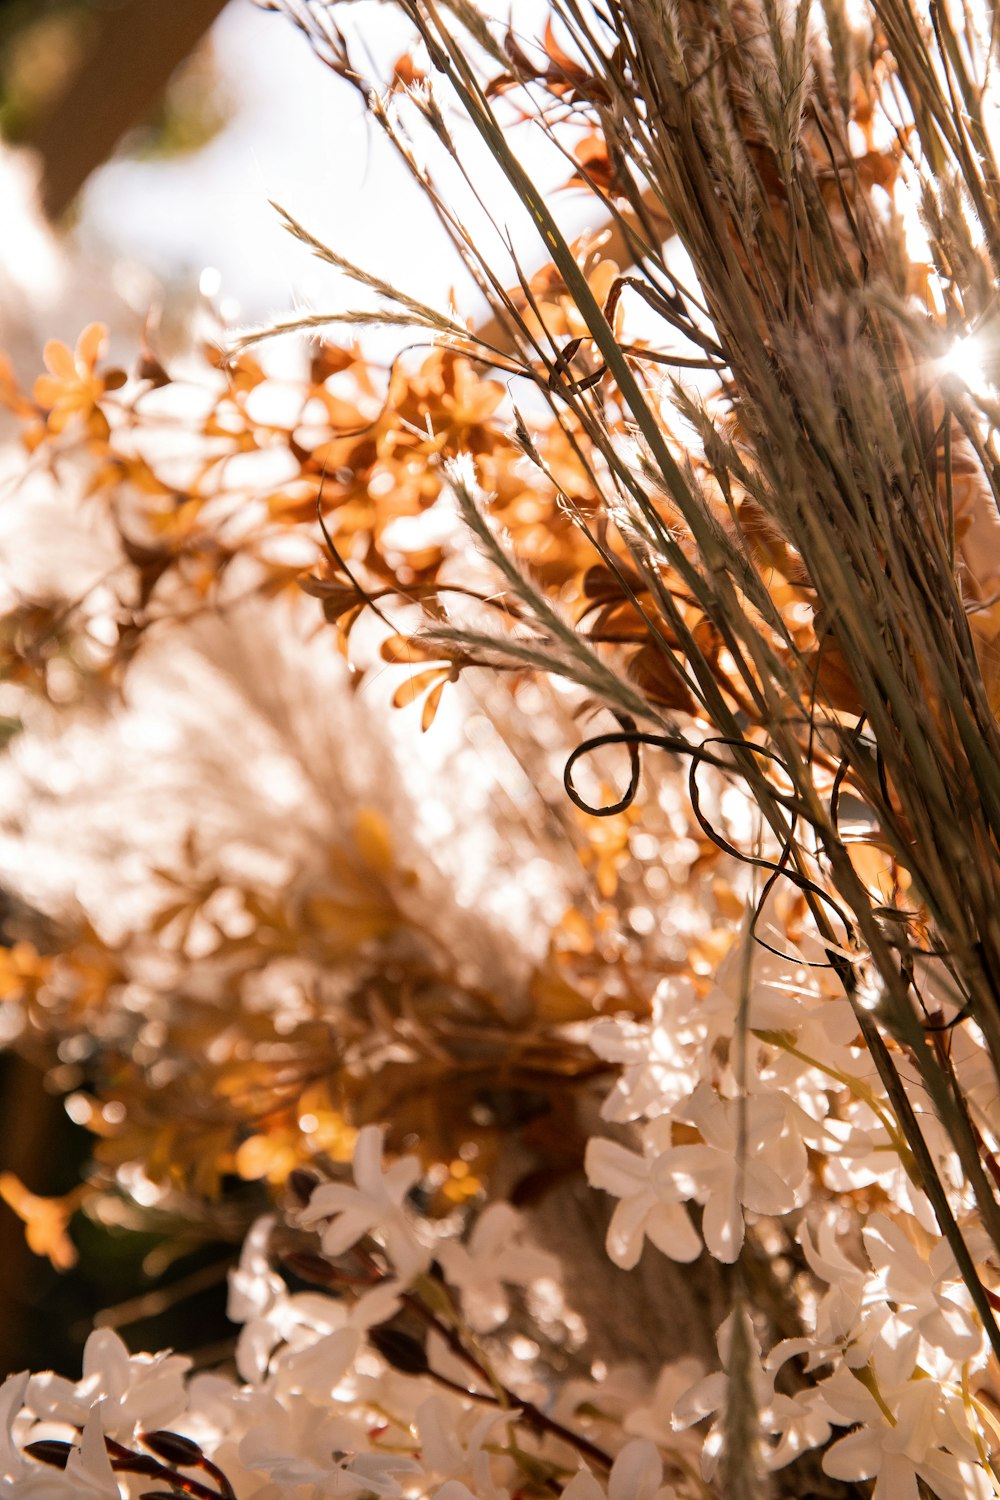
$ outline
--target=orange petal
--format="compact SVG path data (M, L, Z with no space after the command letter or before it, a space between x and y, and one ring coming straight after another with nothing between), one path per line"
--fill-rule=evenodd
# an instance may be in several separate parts
M603 306L610 292L611 288L620 275L619 266L612 260L603 260L594 269L588 278L588 284L596 300Z
M103 351L107 338L107 330L105 325L96 322L87 325L81 333L77 342L76 351L76 358L88 369L92 369Z
M52 408L60 398L64 388L64 382L51 375L41 375L36 378L33 388L34 399L41 407Z
M75 413L75 407L62 403L53 408L49 415L47 424L49 432L55 434L61 434L66 428L68 423Z
M443 677L438 684L432 688L425 700L421 715L421 732L426 732L433 722L440 704L444 688L448 679Z
M43 352L43 358L47 367L52 374L63 380L76 379L77 372L73 354L66 344L58 340L51 340L46 343Z
M450 668L433 668L427 671L417 673L402 683L396 690L392 699L393 707L400 708L406 706L412 702L436 682L448 675Z

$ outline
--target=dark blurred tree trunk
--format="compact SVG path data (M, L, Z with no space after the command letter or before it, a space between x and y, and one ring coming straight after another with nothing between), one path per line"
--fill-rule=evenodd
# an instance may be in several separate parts
M90 51L62 94L47 113L22 140L40 155L42 166L41 194L44 208L49 217L57 220L70 206L91 172L105 161L126 132L149 115L176 68L186 58L226 4L226 0L131 0L125 5L100 13Z
M65 1118L61 1100L44 1089L41 1071L24 1058L8 1052L0 1057L0 1170L12 1171L36 1192L54 1191L52 1161L60 1136L60 1127ZM40 1281L47 1279L47 1263L39 1262L26 1245L24 1225L6 1205L0 1203L0 1265L4 1270L0 1283L0 1376L23 1367L32 1349L33 1297Z

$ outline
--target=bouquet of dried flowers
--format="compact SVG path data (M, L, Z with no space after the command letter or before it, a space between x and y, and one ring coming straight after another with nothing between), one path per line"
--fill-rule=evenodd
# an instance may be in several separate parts
M4 642L19 718L7 755L12 784L35 791L8 838L29 912L4 976L16 1046L58 1050L72 1110L98 1134L90 1210L114 1196L195 1222L234 1175L275 1187L231 1280L236 1372L187 1378L175 1356L131 1356L108 1330L91 1335L82 1385L44 1375L7 1382L5 1477L19 1491L265 1496L566 1494L572 1500L869 1493L881 1500L997 1494L1000 1237L997 627L1000 562L992 325L1000 246L991 11L943 6L556 0L537 40L500 29L466 0L398 0L415 42L387 80L365 77L331 3L281 0L327 66L358 93L423 190L491 310L476 328L353 265L286 214L287 228L376 305L245 330L196 378L177 379L146 349L133 381L99 367L100 332L50 350L32 394L4 382L32 453L38 510L70 504L95 547L88 578L11 588ZM94 877L32 888L30 849L46 836L47 796L98 742L125 777L103 803L126 812L112 864L83 813L76 853ZM390 325L434 346L378 369L354 347L315 346L307 377L281 386L251 351L269 336ZM540 271L466 223L459 184L488 212L473 135L538 235ZM566 159L570 186L598 203L607 230L576 241L524 163L533 134ZM40 1243L64 1252L65 1211L6 1184ZM366 695L388 665L400 724L428 731L405 741ZM68 784L92 808L94 783Z

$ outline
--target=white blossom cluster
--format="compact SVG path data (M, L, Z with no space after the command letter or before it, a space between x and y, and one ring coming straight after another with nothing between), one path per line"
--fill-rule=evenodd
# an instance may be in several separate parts
M607 1235L607 1253L622 1268L637 1265L646 1239L675 1261L692 1262L704 1249L723 1264L737 1261L750 1225L768 1245L797 1244L810 1275L800 1298L803 1333L780 1341L763 1356L753 1336L752 1378L765 1467L777 1470L809 1448L824 1446L824 1473L847 1482L874 1479L876 1500L917 1500L918 1483L947 1500L998 1494L989 1452L998 1434L989 1371L989 1347L965 1283L917 1177L849 1004L818 947L791 951L786 936L762 928L768 947L754 945L747 973L745 944L736 945L708 996L700 1000L688 980L663 982L649 1024L604 1020L594 1027L592 1044L600 1056L621 1065L621 1074L602 1111L609 1122L636 1122L640 1151L599 1136L589 1142L586 1165L591 1184L618 1199ZM905 1084L985 1286L997 1275L949 1145L916 1081ZM680 1395L672 1412L675 1427L716 1417L703 1449L703 1474L711 1479L722 1447L733 1318L718 1331L721 1369ZM973 1028L965 1027L952 1052L962 1078L977 1076L986 1061ZM793 1394L782 1377L792 1365L805 1377Z
M237 1375L191 1374L189 1360L170 1354L132 1356L111 1329L98 1329L88 1339L79 1383L50 1374L11 1376L0 1389L0 1493L44 1497L192 1494L203 1500L318 1500L322 1496L440 1497L444 1500L509 1500L524 1481L525 1466L560 1476L560 1491L578 1500L669 1500L677 1492L664 1482L664 1460L651 1438L624 1433L612 1456L591 1445L598 1462L582 1463L571 1430L510 1398L504 1388L471 1374L449 1346L447 1317L438 1320L413 1368L416 1339L403 1339L411 1363L370 1335L410 1301L441 1309L444 1283L429 1276L433 1249L425 1228L405 1205L420 1168L412 1157L382 1168L382 1131L370 1126L359 1132L352 1184L321 1185L294 1218L321 1229L321 1247L331 1262L361 1242L376 1248L389 1273L374 1272L370 1287L351 1299L320 1292L292 1292L275 1269L269 1246L276 1219L263 1217L253 1227L231 1279L229 1315L243 1325L236 1356ZM467 1244L446 1246L443 1256L461 1328L489 1330L508 1312L505 1288L554 1275L552 1258L524 1243L519 1214L499 1203L484 1212Z
M643 1155L602 1138L591 1142L587 1165L594 1184L619 1197L607 1242L613 1260L634 1266L645 1236L674 1259L691 1260L702 1247L684 1204L696 1202L708 1251L733 1261L746 1232L795 1213L816 1160L829 1158L836 1181L882 1185L887 1210L867 1213L851 1252L836 1194L815 1221L795 1220L813 1291L802 1298L804 1332L762 1353L748 1312L737 1306L718 1331L720 1370L707 1374L691 1359L666 1366L653 1385L629 1368L596 1371L545 1396L513 1390L496 1371L482 1341L508 1314L507 1288L555 1280L561 1268L529 1242L519 1213L504 1203L485 1209L466 1242L440 1240L410 1206L421 1168L414 1157L383 1164L383 1132L371 1125L358 1134L351 1182L307 1183L285 1215L293 1232L315 1231L321 1255L304 1256L324 1290L292 1291L274 1251L277 1214L256 1221L231 1278L229 1316L242 1325L234 1376L190 1372L190 1361L169 1353L132 1355L110 1328L91 1334L79 1383L50 1374L14 1374L0 1389L0 1493L30 1497L192 1495L199 1500L351 1500L355 1495L439 1500L513 1500L528 1487L576 1500L701 1500L715 1493L733 1385L750 1382L764 1468L781 1468L810 1448L823 1448L822 1469L834 1480L875 1480L876 1500L913 1500L926 1491L948 1500L998 1493L988 1453L997 1428L985 1379L984 1338L945 1243L930 1231L919 1193L897 1201L883 1104L863 1074L837 1003L822 994L822 970L807 971L796 1006L781 977L804 971L770 958L756 971L749 1001L753 1032L769 1036L769 1009L780 994L796 1025L777 1040L759 1040L748 1062L746 1108L735 1094L725 1047L726 979L700 1008L686 986L665 985L647 1035L610 1021L599 1028L597 1046L627 1064L605 1113L642 1119ZM706 1071L686 1093L681 1082L699 1058ZM399 1317L420 1312L416 1335L399 1329Z

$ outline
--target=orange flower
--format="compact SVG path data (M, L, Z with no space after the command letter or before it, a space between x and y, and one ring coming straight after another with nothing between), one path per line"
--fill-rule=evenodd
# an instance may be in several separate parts
M93 437L108 437L108 423L98 404L107 391L119 388L126 378L122 371L114 370L103 376L96 374L96 364L106 345L107 331L103 324L93 323L84 328L78 339L75 352L59 340L49 340L42 355L50 374L38 376L33 387L36 403L47 410L47 426L52 433L61 433L74 416L81 416Z
M63 1196L53 1197L39 1196L29 1191L15 1174L3 1171L0 1175L0 1197L25 1224L27 1244L36 1255L47 1257L57 1271L67 1271L76 1264L77 1252L68 1232L70 1220L87 1198L93 1196L93 1189L84 1183Z

